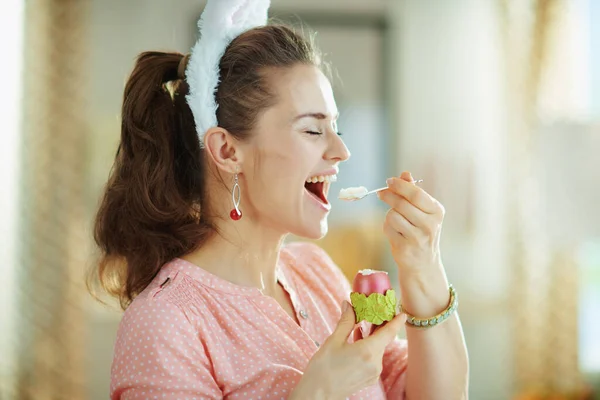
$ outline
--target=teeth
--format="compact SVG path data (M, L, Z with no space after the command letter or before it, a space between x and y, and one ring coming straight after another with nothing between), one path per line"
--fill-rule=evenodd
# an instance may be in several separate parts
M337 180L337 175L329 175L325 176L321 175L322 176L315 176L307 179L306 182L308 183L327 182L336 182Z

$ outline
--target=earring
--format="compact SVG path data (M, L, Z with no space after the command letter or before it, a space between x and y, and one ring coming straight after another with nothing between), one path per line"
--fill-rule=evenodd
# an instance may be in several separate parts
M235 221L237 221L242 218L242 213L239 207L240 202L241 198L241 192L240 187L238 181L238 175L236 172L234 175L234 185L232 189L232 200L234 207L230 213L230 218Z

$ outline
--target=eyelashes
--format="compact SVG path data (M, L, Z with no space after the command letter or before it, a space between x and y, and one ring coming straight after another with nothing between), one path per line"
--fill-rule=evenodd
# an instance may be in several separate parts
M304 131L307 133L311 135L322 135L322 132L314 131ZM339 136L342 136L343 135L341 131L340 133L339 131L335 133Z

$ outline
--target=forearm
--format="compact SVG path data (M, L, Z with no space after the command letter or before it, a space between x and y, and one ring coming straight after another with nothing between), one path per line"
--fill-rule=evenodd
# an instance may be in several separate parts
M458 316L455 312L449 319L433 327L422 329L407 325L408 355L406 398L409 400L468 399L468 357L461 325ZM440 270L433 273L429 276L407 276L401 277L402 304L404 309L413 316L423 318L436 315L447 307L449 299L448 283L442 266Z

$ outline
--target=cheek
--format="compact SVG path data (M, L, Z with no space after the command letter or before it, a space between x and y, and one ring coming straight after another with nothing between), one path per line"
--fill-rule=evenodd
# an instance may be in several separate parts
M303 171L306 167L299 164L298 158L291 152L285 152L281 149L263 148L253 159L249 166L249 171L247 172L251 186L250 190L253 197L259 197L265 206L273 205L273 201L277 203L289 197L292 191L297 193L294 187L299 189L303 179Z
M255 158L256 172L256 177L260 179L268 179L270 183L276 183L283 184L289 181L296 181L301 180L306 177L310 170L308 158L302 142L300 140L293 143L275 140L259 149Z
M270 140L261 140L249 165L250 180L251 184L250 194L254 200L260 200L260 204L255 202L256 207L265 210L272 206L280 208L284 206L295 207L294 203L299 202L304 189L304 183L307 177L319 166L318 151L314 143L299 135L282 133L279 137L270 137Z

